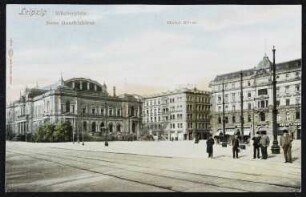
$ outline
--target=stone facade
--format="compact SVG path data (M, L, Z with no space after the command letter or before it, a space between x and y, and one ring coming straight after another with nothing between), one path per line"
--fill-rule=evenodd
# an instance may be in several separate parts
M272 77L272 64L268 57L264 56L263 60L254 68L237 72L217 76L214 80L209 83L212 90L212 100L211 123L213 132L217 136L223 132L222 118L223 110L223 98L224 100L225 120L226 125L225 134L231 135L241 127L241 100L240 96L241 90L241 72L242 74L243 110L243 119L244 127L243 131L245 136L251 136L260 129L267 130L268 135L272 136L272 110L273 106ZM294 138L300 139L301 131L301 59L285 62L276 64L277 108L278 112L277 116L278 130L280 135L282 129L287 129L293 133ZM224 99L223 96L223 89L224 91Z
M201 138L205 138L206 135L210 128L209 124L210 122L209 118L210 104L210 92L202 91L195 89L187 89L176 90L145 97L143 101L143 126L144 132L152 134L154 136L158 136L163 139L170 140L191 140L197 135Z
M74 78L66 81L62 79L54 84L44 88L38 88L26 89L24 93L20 95L20 99L8 105L6 112L7 117L6 122L7 132L11 132L23 135L28 134L32 134L36 131L38 127L46 123L50 123L55 124L62 121L69 121L73 127L74 134L78 139L81 133L85 133L93 135L98 134L102 135L108 132L108 135L119 135L130 134L138 138L141 134L141 116L142 108L141 98L135 95L124 94L116 97L115 88L113 95L109 95L107 91L107 86L92 80L83 78Z

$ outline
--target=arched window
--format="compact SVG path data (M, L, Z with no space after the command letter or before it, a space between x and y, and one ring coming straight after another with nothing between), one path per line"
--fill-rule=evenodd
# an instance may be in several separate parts
M96 123L94 121L92 124L92 130L91 128L92 132L94 132L96 131Z
M221 124L221 117L218 117L218 123Z
M236 121L235 116L232 116L232 122L235 123Z
M83 131L87 131L87 122L83 122Z
M109 125L109 132L113 132L113 124L111 122Z
M135 114L134 110L134 106L132 106L131 109L130 116L134 116L134 112Z
M100 131L103 132L105 128L104 122L103 121L100 125Z
M121 132L121 126L122 125L118 124L117 123L116 132Z
M250 113L248 116L248 122L251 122L252 119Z
M66 112L70 112L70 102L68 101L66 101Z
M264 112L260 112L260 119L261 121L265 121L265 113Z
M75 89L80 90L80 82L79 81L75 81Z
M133 122L132 125L132 132L135 133L136 131L136 123Z
M93 92L94 88L94 84L93 83L89 83L89 90L92 90Z

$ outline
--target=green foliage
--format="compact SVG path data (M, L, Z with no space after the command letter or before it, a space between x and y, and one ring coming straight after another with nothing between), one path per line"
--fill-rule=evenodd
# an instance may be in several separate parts
M56 142L64 142L71 141L72 137L72 127L70 123L71 122L61 122L60 124L56 125L53 135L55 143Z
M56 125L50 124L46 124L38 128L33 137L34 137L34 141L39 142L62 142L71 141L72 135L72 127L70 123L68 122L62 122Z

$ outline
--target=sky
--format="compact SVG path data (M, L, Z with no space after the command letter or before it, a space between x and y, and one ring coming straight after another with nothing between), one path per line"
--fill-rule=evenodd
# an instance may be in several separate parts
M218 75L255 67L262 59L265 53L272 59L272 45L276 47L276 63L301 58L301 6L296 5L162 5L7 5L7 51L9 50L11 38L13 53L11 66L9 62L9 55L7 55L7 102L17 100L26 87L45 86L58 81L62 75L65 80L75 77L83 77L107 84L109 93L112 94L112 87L116 86L117 94L128 93L146 95L165 91L180 87L196 87L202 90L210 90L208 84ZM10 65L12 69L11 82L9 70ZM67 22L76 22L69 25L61 24ZM80 26L80 22L87 23Z

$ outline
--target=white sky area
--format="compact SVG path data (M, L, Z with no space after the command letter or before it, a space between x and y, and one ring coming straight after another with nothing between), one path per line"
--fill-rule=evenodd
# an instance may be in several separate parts
M251 68L257 65L266 53L272 62L272 45L276 46L276 63L301 58L301 6L276 5L272 6L244 5L97 5L7 5L7 50L9 46L11 37L13 41L12 74L12 84L9 83L9 60L7 56L7 101L12 101L19 98L20 91L24 91L25 87L35 87L37 82L40 88L60 80L61 71L65 80L75 77L83 77L107 84L109 93L112 94L112 87L116 85L117 93L131 93L146 95L164 91L188 84L195 85L198 89L209 90L208 83L217 75ZM63 21L70 21L75 20L94 21L94 25L46 25L46 21ZM45 17L18 15L24 9L43 9L47 11ZM74 11L85 12L86 16L56 16L54 11ZM187 20L197 24L168 24L168 21L175 22Z

